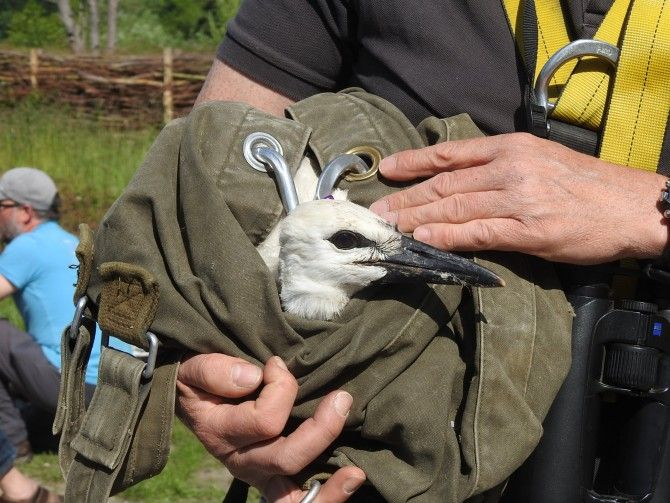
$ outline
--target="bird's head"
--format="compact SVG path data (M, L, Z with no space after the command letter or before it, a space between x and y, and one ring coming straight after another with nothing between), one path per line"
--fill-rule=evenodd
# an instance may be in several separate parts
M403 235L382 219L367 209L348 201L316 200L300 204L279 224L274 244L259 247L262 256L278 256L276 271L281 291L282 304L287 311L307 318L329 319L336 315L356 292L373 283L392 283L412 281L480 286L502 286L503 282L497 275L465 258L442 251Z

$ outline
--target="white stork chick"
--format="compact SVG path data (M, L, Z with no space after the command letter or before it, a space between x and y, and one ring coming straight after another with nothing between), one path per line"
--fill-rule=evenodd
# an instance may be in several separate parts
M503 281L495 274L467 259L432 247L403 235L382 219L367 209L346 200L315 200L300 204L276 226L265 241L258 246L258 251L277 280L283 307L286 311L305 318L329 320L336 316L356 292L375 282L396 282L419 281L431 283L462 284L477 286L503 286Z

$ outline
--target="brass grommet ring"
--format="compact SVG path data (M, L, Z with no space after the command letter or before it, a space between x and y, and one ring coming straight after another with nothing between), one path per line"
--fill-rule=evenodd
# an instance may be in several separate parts
M376 175L377 174L382 157L380 152L377 148L370 146L359 146L353 148L346 152L348 154L353 154L361 157L370 168L364 173L351 173L345 176L345 180L351 182L364 180Z

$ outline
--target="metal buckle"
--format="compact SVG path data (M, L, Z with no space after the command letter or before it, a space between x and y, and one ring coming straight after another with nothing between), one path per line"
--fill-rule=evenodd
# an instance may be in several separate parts
M73 319L70 325L69 332L69 338L73 340L77 339L79 327L81 326L81 322L83 318L83 314L88 302L88 298L84 295L78 299Z
M157 336L148 330L145 334L149 343L149 348L146 362L142 373L142 377L147 380L152 378L155 368L159 342ZM102 346L109 347L109 334L102 332L101 342Z
M588 39L579 39L566 45L549 58L539 73L533 90L529 97L528 108L530 119L530 130L538 136L547 137L550 130L550 123L548 118L555 106L548 98L549 83L558 69L567 62L573 59L585 56L593 56L605 60L615 67L618 61L620 52L618 47L603 41Z
M268 134L260 132L256 132L247 136L243 145L243 150L245 158L251 167L259 171L267 172L271 172L275 175L282 201L287 213L290 213L298 204L298 197L294 182L287 163L283 156L283 150L280 143L272 136Z

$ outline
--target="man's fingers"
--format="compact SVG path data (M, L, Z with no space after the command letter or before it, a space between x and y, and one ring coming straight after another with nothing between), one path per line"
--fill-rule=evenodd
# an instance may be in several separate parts
M336 471L322 486L319 492L317 500L318 503L338 503L346 501L366 480L365 473L360 468L351 466L342 468Z
M298 391L298 384L283 362L279 357L272 357L266 364L264 371L264 385L258 397L254 400L245 401L235 406L223 405L216 412L219 417L214 419L214 423L220 425L220 436L233 446L240 448L259 442L271 439L281 434L287 421ZM234 415L231 411L234 406Z
M409 232L422 225L433 223L464 223L476 219L509 217L508 201L501 197L498 191L488 191L468 194L457 194L419 206L400 209L382 214L381 216L394 225L402 232Z
M239 358L216 353L194 355L184 359L180 365L178 373L178 381L192 388L198 388L213 395L230 398L237 398L247 395L256 389L261 382L263 373L260 368Z
M350 466L339 469L322 484L317 494L316 503L340 503L345 501L365 482L366 477L363 471L359 467ZM299 490L295 485L288 477L273 477L268 483L264 491L264 495L269 502L278 503L299 503L306 496L307 492Z
M445 224L437 223L421 225L414 230L413 237L418 240L442 249L457 251L474 251L494 249L501 251L527 251L519 249L519 242L526 238L517 230L515 220L500 218L475 220L460 224Z
M403 151L391 155L381 161L380 170L385 177L395 180L412 180L416 178L430 176L444 171L448 171L486 164L494 159L499 149L500 141L499 136L450 141L420 149Z
M234 466L254 466L261 472L285 475L292 475L297 473L312 462L334 441L341 432L353 400L349 393L342 391L335 391L326 396L318 405L313 417L306 420L294 431L286 437L280 437L264 444L254 445L231 454L227 461L227 466L235 473Z
M383 216L387 213L398 209L415 207L437 201L458 194L466 194L478 192L486 192L505 188L509 178L502 170L497 168L494 162L483 166L478 166L465 170L440 173L431 178L411 187L384 197L370 206L371 211Z

